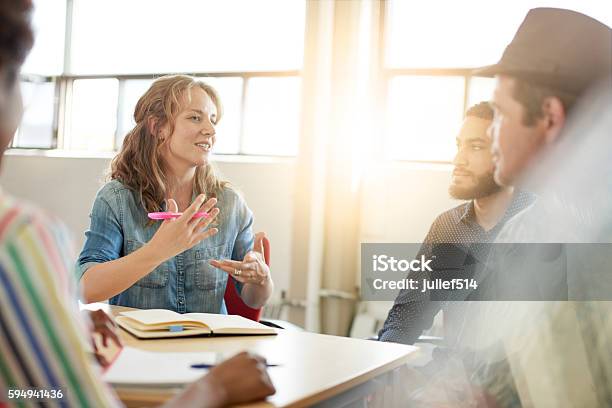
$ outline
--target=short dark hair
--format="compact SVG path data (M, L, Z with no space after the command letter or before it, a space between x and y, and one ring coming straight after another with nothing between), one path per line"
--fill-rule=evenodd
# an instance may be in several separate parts
M493 108L489 102L483 101L469 108L465 113L465 117L475 117L486 120L493 120L494 114Z
M543 112L542 107L545 99L549 97L555 97L560 100L566 113L569 113L579 96L572 93L561 89L550 86L537 84L526 80L514 77L514 81L513 98L522 105L525 111L522 121L524 126L533 126L537 120L543 117Z
M6 73L6 85L12 86L17 77L21 65L24 61L33 44L33 34L30 23L31 18L32 0L2 0L0 3L0 69Z

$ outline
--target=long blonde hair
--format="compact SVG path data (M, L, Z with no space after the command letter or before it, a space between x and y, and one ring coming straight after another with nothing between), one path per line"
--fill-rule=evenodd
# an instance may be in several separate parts
M170 75L157 78L135 106L134 118L136 125L125 137L120 151L111 162L110 178L120 182L137 193L141 203L147 212L160 211L168 190L168 176L164 170L161 148L169 139L162 140L159 136L160 129L168 123L171 135L174 131L175 119L181 108L181 101L183 96L189 97L189 92L192 88L199 87L207 93L217 108L217 122L221 119L223 111L219 96L215 89L204 82L185 75ZM193 188L195 194L206 194L207 198L216 197L229 182L218 179L212 163L196 167ZM154 128L150 130L149 119L154 119Z

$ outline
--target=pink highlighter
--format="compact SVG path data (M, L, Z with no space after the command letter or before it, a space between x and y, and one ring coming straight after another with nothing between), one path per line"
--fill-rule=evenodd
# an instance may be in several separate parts
M161 220L174 219L179 217L184 213L178 212L151 212L153 213L148 213L148 217L153 220ZM192 218L192 219L199 218L209 218L209 214L206 212L196 212Z

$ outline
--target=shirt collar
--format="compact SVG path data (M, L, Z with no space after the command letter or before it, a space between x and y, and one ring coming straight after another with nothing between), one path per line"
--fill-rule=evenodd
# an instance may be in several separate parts
M460 217L460 221L466 223L472 223L476 222L474 204L474 200L469 201L471 202L466 203L463 209L463 211Z
M515 190L511 201L502 218L498 223L498 225L503 224L519 212L531 205L535 201L536 197L535 194L520 190ZM465 204L460 217L460 221L468 224L476 222L476 219L474 205L474 200L472 200Z

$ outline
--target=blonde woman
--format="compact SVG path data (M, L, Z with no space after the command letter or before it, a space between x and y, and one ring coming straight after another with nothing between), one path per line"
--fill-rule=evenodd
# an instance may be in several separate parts
M177 75L158 78L136 104L134 116L136 126L126 136L121 150L111 163L111 181L102 187L95 199L91 214L91 223L84 246L78 260L78 272L81 280L84 300L89 303L109 299L110 304L142 308L162 308L182 312L227 313L223 299L228 275L232 274L238 282L239 293L247 305L254 308L263 307L274 289L269 269L263 260L261 234L255 237L252 230L253 214L239 194L216 176L209 156L216 140L215 126L222 117L222 107L217 92L206 83L187 76ZM183 212L182 216L173 220L151 221L146 214L160 211ZM201 211L207 212L209 217L193 218L194 214Z

